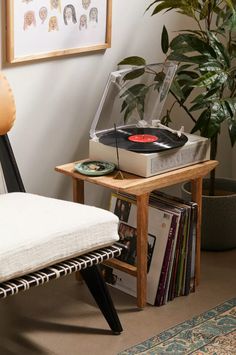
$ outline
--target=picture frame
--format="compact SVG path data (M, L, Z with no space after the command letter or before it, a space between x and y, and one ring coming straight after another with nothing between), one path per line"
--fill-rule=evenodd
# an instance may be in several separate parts
M6 3L7 8L6 29L6 45L7 61L10 63L15 63L62 56L73 55L84 53L104 50L111 47L112 0L70 0L69 5L67 0L43 0L39 1L31 0L8 0Z

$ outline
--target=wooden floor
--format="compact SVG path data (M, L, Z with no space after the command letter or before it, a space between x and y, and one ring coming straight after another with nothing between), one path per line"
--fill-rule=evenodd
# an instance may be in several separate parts
M121 351L150 337L193 316L201 313L231 298L236 296L236 284L235 280L236 264L236 250L227 252L215 253L206 252L202 254L202 270L201 283L196 293L186 297L181 297L160 308L149 306L142 310L137 309L135 299L116 290L111 290L112 294L124 331L120 336L111 335L106 322L94 304L85 286L77 283L73 276L54 281L49 284L1 301L0 306L0 355L20 354L29 355L45 354L64 355L114 355Z

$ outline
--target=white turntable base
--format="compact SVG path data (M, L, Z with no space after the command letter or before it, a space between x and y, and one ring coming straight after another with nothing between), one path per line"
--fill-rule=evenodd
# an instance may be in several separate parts
M188 141L183 147L171 149L156 153L138 153L119 148L119 155L120 169L143 177L148 177L190 165L210 159L210 143L208 139L194 135L184 133L188 137ZM117 166L117 159L116 148L105 145L99 142L95 139L90 139L89 144L89 158L95 160L102 160L115 163Z

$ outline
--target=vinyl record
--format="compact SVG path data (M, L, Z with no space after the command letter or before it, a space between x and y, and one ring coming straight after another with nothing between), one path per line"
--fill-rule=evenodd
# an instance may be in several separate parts
M176 134L169 131L165 129L151 128L126 128L120 129L110 131L105 133L100 136L99 141L104 144L109 146L116 147L116 143L118 147L126 150L143 153L159 152L164 150L171 149L183 146L187 142L188 138L182 133L180 137Z

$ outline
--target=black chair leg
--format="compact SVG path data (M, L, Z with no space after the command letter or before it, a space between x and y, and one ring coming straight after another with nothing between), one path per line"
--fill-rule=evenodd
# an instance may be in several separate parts
M2 166L3 172L4 177L8 192L25 192L25 190L21 177L15 158L10 142L7 135L2 135L4 136L0 136L0 161Z
M81 274L85 282L99 307L108 323L111 329L115 334L119 334L123 330L116 311L108 289L106 284L97 265L93 266L80 271Z

